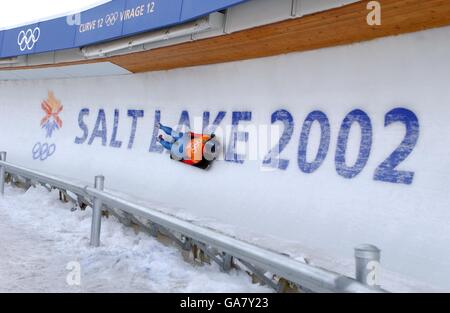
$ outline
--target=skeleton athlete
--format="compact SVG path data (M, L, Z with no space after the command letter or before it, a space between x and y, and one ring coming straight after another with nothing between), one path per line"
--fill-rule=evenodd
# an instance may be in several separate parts
M172 157L176 159L184 162L188 164L195 165L203 160L203 155L204 143L212 137L202 135L198 135L191 132L190 131L185 133L174 131L172 128L158 124L157 127L169 136L172 137L170 141L164 139L164 135L160 135L157 140L163 147L171 152Z

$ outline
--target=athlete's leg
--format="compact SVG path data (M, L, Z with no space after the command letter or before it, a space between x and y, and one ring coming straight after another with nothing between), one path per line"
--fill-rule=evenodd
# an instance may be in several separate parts
M161 124L159 126L160 129L166 133L166 134L171 136L173 131L173 129L169 127L165 126Z
M172 147L172 143L169 142L164 140L162 136L162 135L158 137L157 140L164 148L170 151L171 151Z
M173 137L175 141L176 140L177 140L183 136L183 133L174 131L172 128L165 126L161 124L159 124L159 128L163 131L168 135Z

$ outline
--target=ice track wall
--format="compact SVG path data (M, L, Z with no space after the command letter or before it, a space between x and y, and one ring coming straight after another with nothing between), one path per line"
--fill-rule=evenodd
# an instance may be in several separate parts
M450 156L450 89L447 84L450 65L449 27L404 36L388 38L355 45L234 63L118 77L14 82L0 82L0 149L8 151L8 160L25 166L91 182L96 174L105 174L107 186L147 200L159 202L197 216L208 217L257 233L269 234L326 252L335 257L349 257L355 245L366 242L378 245L383 251L383 267L450 290L450 198L449 194ZM154 142L154 124L157 119L167 125L189 124L196 132L216 121L218 137L225 147L223 157L207 172L171 160ZM272 144L265 140L267 128L272 129Z

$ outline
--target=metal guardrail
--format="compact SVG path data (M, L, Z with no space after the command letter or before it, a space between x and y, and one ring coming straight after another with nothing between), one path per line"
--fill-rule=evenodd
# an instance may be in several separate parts
M274 252L175 217L119 197L103 190L104 184L104 176L96 176L94 187L73 182L6 162L6 153L2 152L0 156L0 193L3 193L6 173L52 188L57 189L67 195L67 190L78 196L77 201L93 207L93 213L91 235L91 245L100 246L100 234L102 210L107 208L121 211L131 220L139 225L150 229L150 233L156 236L158 232L170 237L179 243L186 251L195 247L219 264L224 271L230 270L233 264L233 259L238 262L262 281L280 292L281 282L287 282L300 290L313 292L372 293L387 292L375 284L375 275L379 262L380 255L377 247L366 245L358 247L355 251L358 281L352 278L315 266L297 261L285 255ZM148 220L151 227L146 226L137 220L135 216ZM264 274L269 273L278 278L277 282ZM173 234L180 234L180 238Z

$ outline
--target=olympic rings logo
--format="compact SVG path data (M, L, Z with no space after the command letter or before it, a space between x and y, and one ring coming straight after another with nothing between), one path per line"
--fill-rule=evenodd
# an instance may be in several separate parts
M119 16L118 12L114 12L116 13L113 13L106 15L105 22L107 26L113 26L117 21Z
M32 151L32 155L34 160L39 160L44 161L46 160L54 154L56 150L56 146L57 145L53 144L50 145L46 143L42 144L39 142L33 147Z
M29 29L25 31L23 30L18 34L17 43L21 51L29 50L33 49L37 41L39 40L41 32L39 27L34 28L34 30L30 29Z

